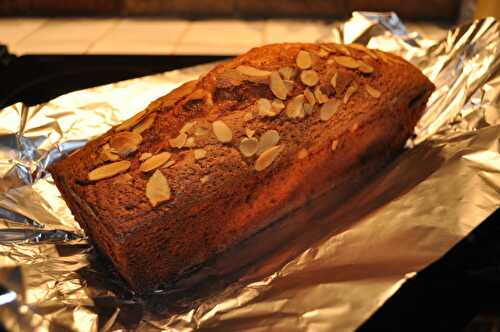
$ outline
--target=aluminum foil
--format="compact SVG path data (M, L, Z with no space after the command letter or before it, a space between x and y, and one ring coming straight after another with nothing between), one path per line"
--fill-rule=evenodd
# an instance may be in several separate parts
M448 31L445 39L437 40L409 32L395 14L357 12L344 24L335 26L327 39L335 41L356 42L400 54L420 68L438 87L430 99L427 112L418 125L417 135L402 155L345 204L333 208L329 195L325 195L212 261L179 282L145 297L133 294L87 242L46 171L46 166L144 108L149 102L184 82L206 72L213 64L190 68L70 93L38 106L13 105L0 112L0 285L7 290L0 298L0 321L10 331L116 331L134 329L149 331L233 330L339 331L355 330L410 278L441 256L467 235L500 205L500 73L500 25L493 19L485 19Z

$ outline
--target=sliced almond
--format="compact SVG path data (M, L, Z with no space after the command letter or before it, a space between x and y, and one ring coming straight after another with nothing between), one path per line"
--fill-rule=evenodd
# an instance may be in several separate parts
M199 137L200 136L204 136L208 134L209 130L205 128L201 127L196 127L194 131L194 135Z
M272 107L274 111L279 113L279 112L285 108L284 102L278 99L274 99L271 104Z
M329 52L324 49L320 49L318 52L318 56L322 58L325 58L329 56Z
M267 130L260 138L257 145L256 151L257 155L259 155L269 148L276 145L279 141L280 137L279 133L275 130Z
M179 132L181 133L185 133L187 134L195 124L194 120L193 122L186 122L180 130Z
M270 75L270 88L274 95L278 98L282 100L285 100L287 96L288 90L284 82L278 72L272 72Z
M307 150L303 148L301 149L300 149L297 155L298 160L299 159L303 159L306 158L309 154L308 150Z
M313 86L317 84L319 80L319 77L316 71L312 70L305 70L301 73L300 77L303 84L309 86Z
M354 123L351 127L350 130L351 132L355 132L359 129L359 125L358 123Z
M343 99L344 104L347 104L352 95L358 90L358 84L354 81L347 89Z
M358 69L359 71L363 73L368 74L372 73L374 70L375 69L371 66L363 62L360 62L361 64Z
M257 171L261 171L265 169L270 166L279 155L283 148L283 146L279 145L270 148L263 152L257 159L254 166Z
M156 116L156 114L154 113L150 115L145 119L133 128L132 132L139 134L140 134L150 128L153 124L155 120Z
M143 110L135 115L131 118L127 120L126 120L117 127L116 126L116 131L120 131L127 130L133 127L143 120L143 118L146 114L146 110Z
M299 95L290 100L286 107L286 113L289 118L303 118L304 116L303 104L304 102L304 95Z
M243 138L240 144L239 149L242 154L246 157L250 157L255 154L257 150L258 140L255 138Z
M295 82L290 80L285 80L283 81L287 89L287 95L290 95L292 92L294 88L295 84Z
M164 164L161 168L163 169L164 168L168 168L175 164L177 162L174 160L170 160Z
M279 73L280 73L284 80L290 80L294 78L296 73L294 69L290 67L283 67L279 69Z
M338 72L335 72L330 81L330 83L335 90L337 83Z
M270 72L265 70L261 70L253 67L244 65L241 65L237 67L236 70L243 74L248 76L261 77L267 77L272 73Z
M365 46L360 44L349 44L349 47L356 49L363 52L367 54L368 57L376 60L377 58L376 54Z
M303 105L304 113L307 117L308 116L312 114L314 110L314 106L308 103L304 103Z
M152 157L153 154L148 152L144 152L146 153L142 153L139 158L140 161L143 161L149 159L151 157Z
M112 177L125 171L129 169L131 165L131 161L123 160L100 166L88 173L88 180L95 181L107 178Z
M307 69L311 67L312 65L312 59L310 53L306 51L302 50L300 50L296 58L296 62L297 66L301 69Z
M336 45L339 51L345 55L347 56L351 56L351 53L349 49L344 45L339 44L337 45Z
M335 56L334 59L336 63L342 66L350 69L354 69L358 68L361 64L359 61L349 56Z
M222 121L221 120L217 120L212 123L212 128L213 132L217 139L219 141L223 143L227 143L231 141L232 139L232 132L230 128Z
M331 150L334 151L336 150L339 142L337 141L339 140L333 140L331 146Z
M256 107L259 115L262 116L268 116L272 117L277 115L277 113L273 112L272 107L271 101L267 99L263 98L259 98L256 102Z
M327 65L330 65L335 63L335 60L332 58L330 58L326 61Z
M142 136L137 133L127 131L123 131L116 134L111 137L109 141L109 145L112 152L119 154L122 158L137 150L139 145L142 141Z
M129 173L125 173L125 174L118 175L114 180L113 183L116 184L120 184L127 185L131 183L133 179L133 178Z
M316 99L313 93L309 88L306 88L304 91L304 95L309 104L314 105L316 104Z
M328 121L338 110L340 105L340 101L337 99L330 99L329 101L322 105L321 109L320 110L320 120L324 121Z
M246 136L249 138L253 137L254 133L255 135L255 130L254 130L247 128L246 127L245 132Z
M184 147L185 144L187 139L187 135L184 133L180 133L178 136L172 139L169 139L169 143L171 147L176 148L180 148Z
M189 147L191 148L195 146L196 144L195 138L193 137L188 137L185 144L185 147Z
M146 185L146 196L149 200L152 206L155 207L157 204L171 199L171 190L167 180L163 174L160 170L156 170L153 174L149 179Z
M336 49L327 45L323 44L319 46L321 47L320 48L330 53L335 53L336 51Z
M171 155L169 152L163 152L152 156L146 160L140 165L139 169L143 172L148 172L152 170L156 169L162 166L163 165L170 159Z
M203 184L207 182L208 182L209 178L206 174L205 176L204 176L200 178L200 182Z
M116 161L120 159L120 156L112 152L110 147L109 144L106 144L102 146L101 153L101 158L105 161Z
M368 94L373 97L375 98L379 98L381 96L381 92L378 90L368 85L365 85L365 88Z
M245 113L243 118L245 122L251 121L254 117L253 113L252 112L249 112Z
M329 100L328 96L322 92L320 87L318 86L317 86L314 91L314 94L316 99L319 104L323 104Z
M197 160L205 158L207 154L207 151L203 149L195 149L193 152L195 159Z

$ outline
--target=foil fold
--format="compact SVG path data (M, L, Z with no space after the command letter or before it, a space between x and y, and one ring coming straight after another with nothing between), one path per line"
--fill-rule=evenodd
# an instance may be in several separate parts
M500 25L490 17L448 31L446 38L438 40L410 32L394 13L355 12L350 20L334 27L325 41L356 42L399 54L420 68L438 87L428 102L428 109L416 128L416 136L402 155L343 205L334 207L328 194L299 210L193 273L189 277L145 297L140 297L130 291L88 243L59 194L46 170L49 164L141 110L151 101L179 85L208 71L213 63L69 93L39 106L12 105L0 112L0 285L7 290L0 298L0 322L10 331L114 331L133 329L144 331L191 331L199 329L229 330L348 331L356 329L409 279L440 257L468 234L500 206Z

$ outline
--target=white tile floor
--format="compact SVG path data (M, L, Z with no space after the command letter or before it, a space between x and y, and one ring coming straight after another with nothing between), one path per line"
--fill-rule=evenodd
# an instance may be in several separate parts
M268 43L292 41L314 41L328 33L328 23L319 21L274 20L264 21L223 20L191 21L184 20L136 19L33 19L27 18L19 19L1 18L0 23L0 43L7 44L11 52L19 55L24 54L48 53L85 54L224 54L232 55L243 52L253 47Z

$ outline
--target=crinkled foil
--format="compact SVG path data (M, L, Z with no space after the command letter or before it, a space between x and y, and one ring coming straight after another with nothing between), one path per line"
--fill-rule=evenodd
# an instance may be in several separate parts
M133 329L144 331L191 331L196 329L221 331L270 330L301 331L348 331L356 329L411 277L445 253L500 206L500 76L499 72L500 26L494 19L484 19L449 31L443 40L434 40L408 31L395 14L357 13L346 23L333 28L329 40L360 43L400 54L423 70L438 87L430 99L428 110L418 125L416 138L403 154L345 204L333 208L329 195L325 195L212 261L179 282L143 298L132 293L87 242L46 171L47 165L145 107L151 101L182 83L207 71L212 65L195 67L70 93L39 106L27 107L18 103L0 112L0 284L9 291L0 296L0 321L10 331L113 331Z

